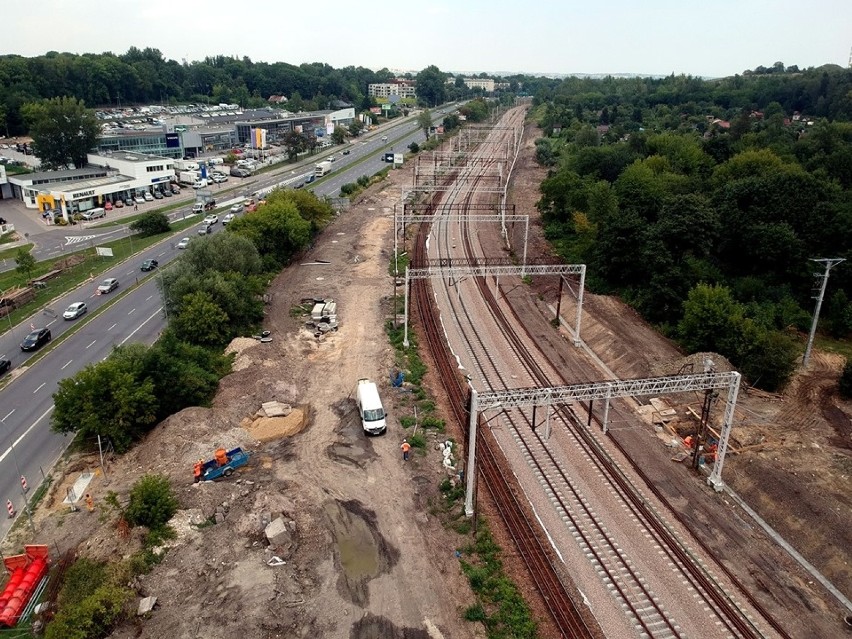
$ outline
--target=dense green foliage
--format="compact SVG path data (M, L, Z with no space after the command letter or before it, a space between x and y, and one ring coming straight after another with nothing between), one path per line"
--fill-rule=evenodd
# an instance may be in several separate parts
M106 360L88 366L73 376L60 381L58 390L54 395L55 409L52 416L52 430L64 433L79 433L86 438L101 435L110 439L118 452L122 452L160 420L188 406L206 403L215 391L219 379L229 370L227 358L200 347L182 342L170 331L166 331L158 343L151 347L136 343L117 347Z
M153 211L144 214L130 224L130 229L144 237L155 235L168 232L171 228L168 217L164 213L157 211Z
M588 283L594 290L618 294L691 351L714 350L731 359L753 383L772 390L781 387L794 369L795 345L784 331L808 329L816 268L810 258L852 256L852 123L840 120L852 119L852 70L827 68L793 73L755 74L709 82L695 78L567 80L539 94L536 111L548 136L536 142L536 160L553 169L542 184L540 206L547 235L567 261L589 264ZM831 272L825 327L838 337L847 337L852 327L852 269L841 266Z
M847 399L852 399L852 362L847 361L843 369L838 385L838 389L841 396Z
M94 113L86 108L83 102L72 97L62 96L24 104L21 109L28 130L33 139L33 152L39 157L42 167L46 169L56 169L71 165L82 167L87 163L87 155L96 145L101 129Z
M159 529L165 526L178 509L178 503L170 485L168 478L162 475L145 475L136 482L131 490L129 503L125 512L126 520L134 525L145 526L153 530Z

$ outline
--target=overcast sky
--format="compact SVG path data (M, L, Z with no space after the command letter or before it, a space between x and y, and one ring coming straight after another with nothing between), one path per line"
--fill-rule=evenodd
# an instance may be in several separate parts
M250 57L253 61L324 62L338 68L348 65L418 71L432 63L444 71L475 72L687 74L718 77L780 62L802 68L830 63L847 66L852 42L852 0L716 0L708 3L695 0L488 0L410 0L382 2L323 0L314 3L283 0L36 0L29 2L3 1L3 24L0 54L40 55L48 51L124 53L130 46L158 48L166 58L191 61L218 54Z

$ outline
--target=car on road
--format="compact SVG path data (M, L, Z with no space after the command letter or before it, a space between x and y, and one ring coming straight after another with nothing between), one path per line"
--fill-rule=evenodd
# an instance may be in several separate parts
M139 204L145 204L146 200L143 196L137 196L133 198L133 202L138 205Z
M4 359L0 359L0 375L2 375L9 371L11 367L11 361L9 360Z
M387 142L388 140L388 136L386 135L384 136L382 136L381 141L383 142Z
M87 305L83 302L75 302L70 305L63 313L63 318L66 320L71 320L76 319L81 316L87 312Z
M98 286L97 290L98 294L105 294L109 293L118 288L119 284L118 280L115 278L107 278Z
M178 250L179 249L186 249L189 243L190 243L190 239L189 237L185 237L180 240L177 245Z
M210 214L205 217L203 221L205 224L212 225L218 223L219 220L218 215L214 214Z
M83 220L89 221L105 217L106 215L106 210L103 208L93 208L88 211L84 212L81 216Z
M338 158L334 155L332 155L328 157L327 156L326 161L332 162L335 162L337 159Z
M146 202L150 202L154 200L154 199L153 195L149 192L146 191L143 196Z
M351 149L345 149L342 151L342 155L348 155L351 153Z
M141 271L152 271L158 267L158 261L155 259L148 259L143 261L140 267Z
M223 217L222 222L223 225L226 225L234 219L235 219L236 215L233 213L228 213Z
M47 328L43 328L34 330L26 336L20 345L21 351L33 351L50 342L52 338L50 330Z
M204 223L198 228L197 235L204 236L211 233L212 231L212 225Z
M242 213L245 209L245 207L243 203L237 203L233 205L232 205L230 209L230 213L237 214Z

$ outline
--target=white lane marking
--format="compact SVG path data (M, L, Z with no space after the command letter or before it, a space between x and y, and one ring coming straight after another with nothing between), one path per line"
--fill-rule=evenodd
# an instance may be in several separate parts
M166 253L164 252L160 252L162 253L158 254L158 257L161 257L165 255Z
M118 323L115 323L109 327L108 330L108 331L113 329L117 324Z
M132 276L135 272L136 271L131 271L124 274L127 276Z
M61 367L61 370L63 370L72 363L73 360L69 360L66 364Z
M135 329L123 340L118 345L123 345L127 341L146 324L152 319L156 316L162 311L162 307L160 307L150 316Z
M11 411L2 418L2 421L4 421L16 411L17 410L13 408Z
M46 382L43 382L41 385L36 388L33 392L33 394L37 393L38 391L46 385Z
M97 340L93 340L86 348L87 349L89 348L97 342Z
M19 445L26 435L28 435L43 418L56 407L52 403L51 406L35 420L31 426L18 437L9 448L6 449L0 457L0 463L11 453L14 446Z
M136 308L133 308L132 310L127 313L129 315L133 313L134 311L135 313Z
M153 295L149 296L148 296L145 301L148 301L153 298Z
M58 320L54 319L46 324L46 326L50 326Z

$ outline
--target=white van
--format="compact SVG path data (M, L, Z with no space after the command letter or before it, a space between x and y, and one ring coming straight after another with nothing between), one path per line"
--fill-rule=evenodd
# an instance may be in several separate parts
M358 381L356 392L356 400L363 429L366 434L380 434L386 431L386 415L379 396L376 384L368 379L363 378Z

